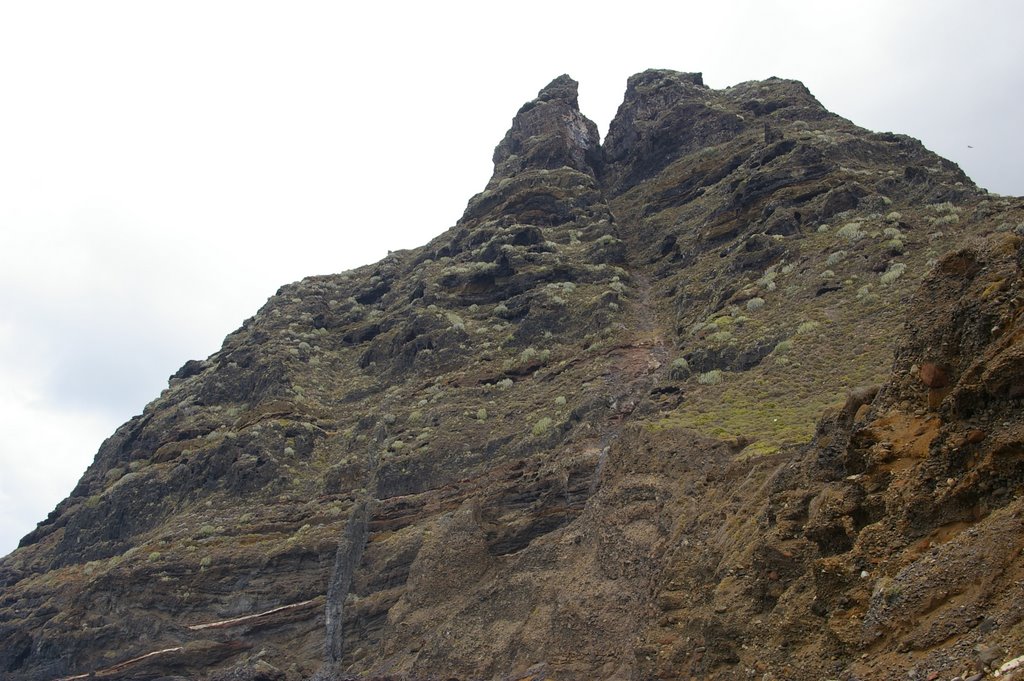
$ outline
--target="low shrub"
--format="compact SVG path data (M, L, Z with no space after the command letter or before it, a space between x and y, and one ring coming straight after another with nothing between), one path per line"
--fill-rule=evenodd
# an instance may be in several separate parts
M531 431L533 436L541 436L549 430L553 424L552 418L546 416L539 419L533 426Z
M893 283L899 279L903 275L906 270L906 264L897 262L896 263L892 263L884 273L880 275L880 282L884 285L888 285Z
M724 379L722 370L714 369L707 372L704 372L698 375L698 383L705 385L717 385L722 383Z
M681 380L687 378L691 372L688 362L684 357L678 357L671 363L670 378L677 380Z

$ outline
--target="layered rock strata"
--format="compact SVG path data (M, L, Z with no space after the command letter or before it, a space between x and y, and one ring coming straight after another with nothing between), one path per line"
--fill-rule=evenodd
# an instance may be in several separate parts
M1020 424L1022 202L980 191L957 167L906 136L866 131L825 110L799 82L773 79L713 91L696 74L651 70L632 77L604 144L578 107L576 82L562 75L521 108L494 154L495 174L456 225L426 245L359 269L285 285L210 358L186 363L156 400L107 440L74 491L0 565L0 679L66 678L319 679L859 678L945 678L995 667L1021 652L1024 449Z

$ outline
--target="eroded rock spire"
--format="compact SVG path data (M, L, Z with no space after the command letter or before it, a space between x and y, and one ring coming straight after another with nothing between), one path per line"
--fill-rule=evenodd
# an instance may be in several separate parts
M494 151L495 177L499 180L529 169L554 169L566 166L593 175L600 162L599 134L596 125L580 113L578 105L578 83L567 75L561 75L541 90L536 98L522 106L514 119L511 127Z
M471 200L459 225L477 231L484 225L494 222L507 226L515 224L579 229L599 224L595 238L611 233L613 220L604 200L598 179L603 159L597 126L580 112L578 104L578 83L568 75L561 75L539 91L538 96L521 107L506 134L493 153L494 172L485 190Z

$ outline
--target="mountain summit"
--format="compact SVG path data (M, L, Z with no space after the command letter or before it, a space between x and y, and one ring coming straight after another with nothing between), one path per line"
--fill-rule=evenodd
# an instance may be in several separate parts
M1024 429L1024 330L1021 326L1024 200L988 195L953 165L904 135L869 132L824 109L800 82L773 78L711 90L699 74L652 69L632 77L604 144L577 104L577 82L560 75L520 109L494 153L494 175L457 224L423 246L358 269L285 285L209 358L186 362L159 397L105 441L76 488L0 565L0 679L34 681L87 678L282 681L345 679L948 679L1016 668L1024 651Z

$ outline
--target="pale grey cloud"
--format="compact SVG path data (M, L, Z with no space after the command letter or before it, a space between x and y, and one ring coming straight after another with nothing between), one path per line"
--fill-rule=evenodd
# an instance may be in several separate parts
M825 105L861 125L918 136L990 189L1024 194L1024 137L1015 129L1024 118L1021 41L1014 34L1024 14L1017 2L864 1L850 5L804 1L708 3L556 3L531 0L505 5L310 2L273 5L228 1L148 3L98 2L4 3L0 13L0 282L0 554L8 550L71 489L104 437L153 398L183 361L208 355L280 285L307 275L339 271L378 259L389 250L419 245L455 222L470 195L482 189L490 173L490 155L519 106L552 78L566 71L581 82L580 106L605 131L630 74L651 67L701 71L715 88L773 75L802 79Z

